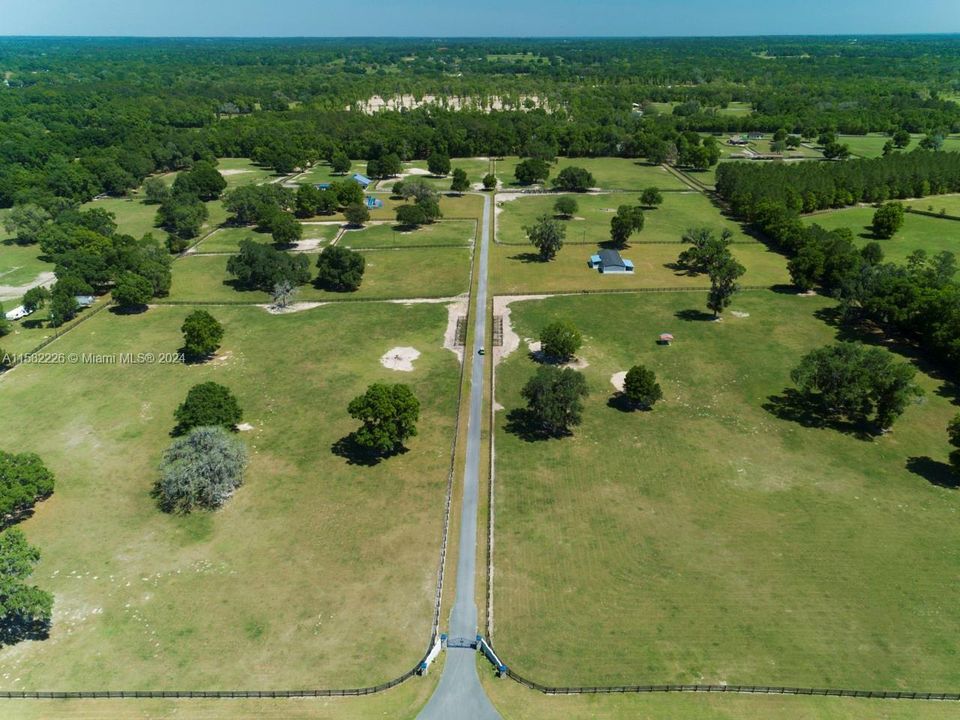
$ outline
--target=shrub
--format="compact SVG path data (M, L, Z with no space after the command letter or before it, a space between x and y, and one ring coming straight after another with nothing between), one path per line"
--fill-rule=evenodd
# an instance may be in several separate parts
M175 410L175 418L178 424L175 430L176 434L183 434L196 427L209 426L221 426L228 429L235 427L242 419L242 413L238 401L229 389L215 382L205 382L192 387L183 403Z
M541 351L545 357L560 360L567 360L574 356L582 344L582 335L573 323L565 320L556 320L543 328L540 335Z
M211 314L204 310L194 310L185 320L181 328L184 341L184 351L190 358L204 358L210 356L217 350L224 335L224 330L222 326Z

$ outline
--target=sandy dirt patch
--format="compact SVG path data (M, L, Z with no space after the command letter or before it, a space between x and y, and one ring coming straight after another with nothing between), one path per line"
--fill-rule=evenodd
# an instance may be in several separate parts
M463 296L453 303L447 305L448 317L448 321L444 337L443 347L457 355L458 359L462 364L464 357L464 348L457 345L456 331L459 318L467 316L469 300L468 296Z
M421 353L413 347L395 347L390 350L380 358L380 363L385 367L392 370L404 372L412 372L414 369L413 363L420 357Z
M223 176L231 176L253 172L249 169L225 169L223 170L219 170L219 173Z
M318 250L322 245L326 244L326 240L320 239L305 239L297 242L292 249L298 252L309 252Z
M525 340L530 353L537 362L553 364L543 355L541 342L527 338ZM568 368L578 370L589 367L589 362L582 358L574 357L571 361L564 363L555 363L558 368Z
M329 303L319 302L299 302L289 304L285 307L281 307L271 304L260 304L259 307L274 315L279 315L288 314L305 311L326 305Z
M405 176L428 176L432 175L431 171L420 168L409 168L402 174Z
M628 372L624 371L615 373L611 376L610 381L614 388L619 392L623 392L624 390L625 378Z
M494 364L497 364L517 350L520 345L520 339L512 327L510 319L510 303L528 300L541 300L550 297L549 295L530 295L528 296L500 296L494 298L493 307L493 315L502 317L503 323L503 332L502 345L494 350Z
M237 426L237 430L241 432L248 432L254 430L254 426L249 423L242 423Z
M56 277L54 272L43 272L36 276L33 281L27 283L19 286L7 285L0 285L0 300L20 299L27 291L39 286L48 287L56 281Z
M750 314L745 312L739 311L731 311L731 313L730 313L733 317L742 318L749 318Z

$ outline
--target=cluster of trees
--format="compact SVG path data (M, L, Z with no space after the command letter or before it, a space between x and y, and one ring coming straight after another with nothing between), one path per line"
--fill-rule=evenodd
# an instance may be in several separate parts
M881 203L891 200L960 191L960 154L918 150L907 153L899 153L876 159L859 159L841 163L796 163L792 164L724 163L717 168L717 191L729 203L736 214L752 220L775 209L782 209L793 215L861 203Z
M611 219L610 228L611 243L618 248L624 248L633 234L642 230L645 223L644 211L639 207L620 205L616 213Z
M14 643L22 639L46 637L52 618L53 595L27 582L40 558L39 549L29 545L22 531L12 527L0 533L0 645ZM50 496L54 490L55 476L34 453L11 453L0 451L0 527L6 528L31 514L36 503Z
M676 145L676 164L682 167L688 167L695 170L706 170L718 163L721 156L720 146L716 138L712 135L702 136L698 133L693 131L685 131L679 135Z
M708 295L707 307L714 312L714 317L720 317L722 313L730 304L739 287L738 280L745 272L744 266L736 260L731 251L732 233L725 228L718 237L710 228L695 228L684 232L683 241L692 244L689 248L681 252L678 258L678 265L691 274L706 273L709 277L711 285Z
M393 194L408 201L412 200L414 202L398 206L396 210L396 219L400 225L413 228L425 224L431 224L442 217L439 201L439 194L431 185L421 178L413 178L405 181L399 181L394 184Z
M209 214L206 202L218 199L226 187L226 182L212 162L199 159L190 169L179 173L172 186L168 187L161 178L151 178L145 185L145 202L159 204L155 224L168 232L168 246L171 253L182 252L199 233Z
M258 290L270 293L278 305L283 305L299 286L309 282L311 278L308 256L304 254L283 252L270 245L246 238L239 244L239 252L228 259L227 272L233 276L238 287L247 290ZM315 281L318 288L339 292L347 292L359 289L364 274L366 263L362 254L344 247L333 246L323 249L317 260L318 273Z
M55 265L56 283L50 292L40 289L29 292L24 302L33 309L49 304L49 321L52 326L59 326L73 318L79 310L76 295L101 294L112 290L116 302L123 308L143 307L152 297L164 297L169 291L171 283L171 260L165 248L150 233L138 240L129 235L118 233L114 215L100 208L79 210L70 202L52 212L34 205L17 206L8 219L8 226L22 244L38 244L40 249Z
M247 452L244 444L221 426L198 426L190 430L182 437L177 438L165 452L161 462L160 477L154 490L161 508L166 512L189 513L195 509L214 510L222 506L242 483L247 461Z
M817 225L805 226L796 208L785 205L782 198L798 191L791 184L795 179L801 187L811 178L805 164L770 170L752 167L742 176L740 170L728 171L725 163L718 171L718 178L723 176L723 195L749 220L778 248L790 256L788 267L794 282L802 291L819 287L841 300L845 319L852 323L868 322L911 340L943 361L952 372L960 362L960 285L953 279L958 265L952 252L941 252L931 258L923 249L913 253L905 264L884 263L881 244L872 242L858 250L848 229L827 231ZM960 174L960 154L917 152L871 161L852 161L837 165L818 165L813 174L838 172L835 178L881 178L898 168L906 172L911 168L921 175L907 176L905 183L929 183L939 189L947 186L947 172L953 165ZM895 227L899 213L895 205L881 213L881 231ZM761 177L777 186L767 191L754 184ZM874 188L871 183L863 182L862 189ZM853 175L847 175L845 168L853 168Z
M842 342L813 351L806 355L792 372L791 377L808 403L823 417L844 420L860 424L872 422L883 432L888 430L905 409L909 402L921 396L923 391L914 381L915 371L911 364L898 361L887 350L858 343Z

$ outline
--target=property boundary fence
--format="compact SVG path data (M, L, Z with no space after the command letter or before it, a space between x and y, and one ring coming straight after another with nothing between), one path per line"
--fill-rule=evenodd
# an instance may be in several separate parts
M948 214L942 214L938 212L933 212L926 210L922 210L907 206L904 212L941 219L956 221L960 221L960 217Z
M550 695L599 694L689 693L724 693L747 694L820 696L937 701L960 701L960 693L862 690L842 688L819 688L757 685L724 685L678 684L561 687L546 686L526 678L506 667L504 674L525 687Z

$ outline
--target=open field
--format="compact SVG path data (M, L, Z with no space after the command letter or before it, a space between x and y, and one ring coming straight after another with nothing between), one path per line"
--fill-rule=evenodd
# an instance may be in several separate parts
M563 168L573 166L585 168L592 173L598 186L605 190L617 190L640 191L649 187L657 187L663 190L684 190L688 187L661 167L641 160L611 157L593 158L582 157L574 158L561 157L551 166L548 186ZM504 187L519 187L515 179L515 168L522 159L515 157L508 157L495 163L497 176Z
M460 168L466 171L469 180L471 184L479 183L486 174L490 172L491 162L486 158L451 158L451 175L440 177L427 174L428 169L426 160L417 160L403 163L403 173L409 178L417 177L423 179L438 190L443 191L449 190L452 180L452 169ZM387 189L391 188L395 180L382 181L378 186Z
M402 248L408 246L465 246L473 243L476 232L476 222L468 220L450 220L422 226L413 230L402 229L393 223L368 225L361 230L347 230L339 241L340 245L357 249L376 248Z
M939 213L945 209L947 215L955 217L960 217L960 195L956 194L944 195L931 196L914 200L906 201L904 204L910 207L921 211Z
M483 667L481 677L485 689L504 720L662 720L666 718L673 720L864 720L947 720L956 716L956 703L873 700L842 698L684 694L548 696L531 691L510 680L497 680Z
M44 272L53 272L53 264L40 259L41 253L39 245L19 245L11 241L4 242L0 239L0 286L20 286L35 280L38 275ZM0 227L2 227L2 219L0 219ZM9 306L12 301L6 301Z
M218 358L203 365L69 364L18 367L0 380L2 405L20 410L0 417L0 432L10 447L38 452L58 476L57 492L21 528L44 552L34 580L57 595L51 638L0 649L0 687L12 689L194 689L340 687L374 684L404 672L420 657L428 637L459 369L455 356L441 346L448 315L443 305L350 304L276 317L254 307L213 309L227 332ZM208 379L224 383L236 393L253 430L242 434L251 456L245 484L221 511L180 517L160 513L149 495L161 453L168 444L174 410L191 385ZM352 465L330 451L332 444L356 426L344 409L370 382L402 382L409 383L422 403L420 435L408 443L409 451L372 467ZM51 351L98 353L175 351L181 342L179 328L190 307L160 307L132 317L103 312L49 347ZM420 350L414 373L399 373L382 368L379 357L398 344Z
M227 191L243 185L252 184L257 184L281 178L270 169L259 165L247 158L219 158L217 168L221 173L227 183Z
M166 231L154 225L158 206L144 204L141 199L129 198L106 198L92 201L81 206L81 210L102 209L114 214L119 232L139 238L148 233L152 233L156 238L165 239L167 235ZM205 203L208 210L208 216L200 236L225 222L227 214L220 199Z
M894 262L903 262L914 250L923 249L931 256L943 250L960 253L960 223L954 220L935 218L911 213L906 214L903 226L892 239L877 239L873 236L871 225L875 209L871 207L858 207L805 216L807 224L818 224L827 229L849 228L853 231L855 242L861 246L872 241L878 242L883 250L885 259ZM925 206L932 203L936 206L937 198L929 198L918 202Z
M744 231L740 223L726 218L701 192L689 191L685 193L663 193L664 202L658 209L644 210L645 220L644 229L630 238L634 244L649 242L681 242L683 233L688 229L705 226L713 228L718 232L725 228L734 233L734 240L739 242L753 240ZM577 218L564 222L567 229L567 241L571 243L580 242L598 243L609 241L610 220L619 205L624 204L633 206L639 204L639 198L632 195L612 193L599 195L573 194L578 204ZM547 214L553 216L553 207L558 195L531 195L497 203L497 243L530 246L523 227L533 224L540 215Z
M470 262L470 250L465 248L442 247L438 248L424 248L372 250L365 254L367 265L361 288L354 293L335 293L317 289L309 284L300 287L296 301L328 301L362 299L445 297L457 295L468 290ZM270 301L269 294L258 291L241 291L234 288L226 271L228 256L212 255L187 256L173 265L173 283L169 300L179 302L195 302L202 301L234 303L262 303ZM315 268L317 254L309 254L311 269Z
M842 135L838 137L838 142L848 145L853 155L861 157L874 158L882 156L883 148L886 142L892 137L881 133L872 133L865 135ZM955 151L960 150L960 136L952 135L945 138L942 150ZM924 134L913 134L910 145L900 151L907 152L916 149L918 142L924 138Z
M727 315L722 323L701 321L702 297L688 293L556 298L512 304L512 326L521 338L534 337L549 319L570 318L586 334L581 356L590 388L582 425L567 439L530 442L507 430L508 413L520 405L519 391L536 366L522 349L506 359L497 372L497 401L507 408L495 418L497 466L495 645L516 672L542 683L563 685L678 682L778 684L947 691L960 686L953 639L960 630L960 613L955 602L960 503L945 463L948 450L943 428L956 411L938 381L920 375L926 401L908 408L890 435L872 440L791 420L775 401L791 383L788 375L803 353L833 341L836 331L813 315L832 306L828 299L758 291L738 295L732 308L750 317ZM625 414L609 405L612 375L639 362L655 370L666 395L654 411ZM665 330L678 337L673 347L659 347L654 340Z
M341 181L352 176L355 173L366 173L366 160L353 160L350 171L345 175L334 174L330 165L324 162L319 163L296 178L297 184L316 184L329 183L335 181Z
M605 275L587 267L587 260L596 250L594 246L566 245L551 262L541 262L534 247L497 246L491 247L491 285L496 293L507 294L530 292L571 292L615 289L709 287L709 279L704 275L691 276L674 268L678 255L687 246L678 244L635 244L621 251L622 257L634 261L635 273L621 275L611 274ZM758 243L731 246L732 254L746 267L747 271L740 284L769 286L790 283L785 258ZM702 299L698 299L697 306L702 305Z
M241 241L249 238L262 243L273 244L270 232L258 232L254 226L248 227L226 227L218 229L198 243L195 249L198 254L211 253L233 253L239 251L239 245ZM303 241L317 240L323 243L328 243L335 237L340 228L340 224L336 222L330 224L303 224Z
M721 115L737 117L742 117L749 116L753 111L752 103L736 101L732 101L728 103L727 107L721 107L717 109L717 113Z

